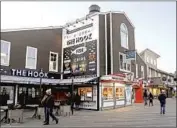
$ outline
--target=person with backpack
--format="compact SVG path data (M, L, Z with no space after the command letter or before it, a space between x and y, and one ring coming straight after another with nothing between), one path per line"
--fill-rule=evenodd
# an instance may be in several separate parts
M50 89L46 91L47 96L45 104L46 104L46 123L45 121L44 125L49 125L49 116L51 116L54 121L55 119L56 123L57 124L58 124L58 120L53 113L54 101L54 99L51 92L51 89Z
M165 114L166 98L167 98L167 97L165 93L165 90L162 90L160 96L159 94L158 98L160 102L160 114L163 114L161 113Z

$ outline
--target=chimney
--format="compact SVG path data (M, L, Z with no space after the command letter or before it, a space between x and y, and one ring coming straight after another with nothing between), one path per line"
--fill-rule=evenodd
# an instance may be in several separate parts
M89 8L89 14L94 14L92 13L100 12L100 7L97 5L91 5Z

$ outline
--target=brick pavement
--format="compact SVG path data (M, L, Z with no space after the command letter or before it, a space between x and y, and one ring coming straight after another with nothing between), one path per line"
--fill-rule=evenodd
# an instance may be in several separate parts
M115 127L147 127L145 126L152 127L175 127L176 125L176 100L174 99L168 99L167 101L166 114L164 115L160 115L159 109L159 105L160 106L158 101L155 101L155 105L152 107L147 107L149 106L144 107L143 104L134 104L133 106L129 106L124 108L120 108L112 110L100 111L101 112L89 111L80 111L75 113L74 116L68 117L59 117L59 124L57 125L53 122L51 122L51 125L44 127ZM28 117L33 114L32 113L28 113L26 112L25 114L25 119L23 124L13 124L11 127L43 127L42 122L42 120L33 119L27 118L26 117ZM3 127L10 127L10 126L11 125L7 124L2 126Z

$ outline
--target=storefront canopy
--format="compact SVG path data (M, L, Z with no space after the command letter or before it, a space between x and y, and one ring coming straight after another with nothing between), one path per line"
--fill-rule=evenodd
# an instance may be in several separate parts
M6 83L16 83L31 84L40 84L40 78L25 77L13 76L1 75L1 82ZM42 78L41 83L42 84L58 84L60 80L58 79L52 79Z
M1 75L1 80L0 82L7 83L15 83L30 84L40 84L40 80L41 82L41 84L49 84L58 85L56 84L63 85L68 85L72 84L73 81L73 84L81 84L85 83L90 84L88 83L92 84L96 84L97 77L85 78L76 78L72 80L73 79L53 79L41 78L41 81L40 78L24 77L13 76Z
M95 84L98 82L96 81L98 77L92 77L90 78L81 78L67 79L60 80L59 83L61 85L71 85L72 83L76 85L77 84Z

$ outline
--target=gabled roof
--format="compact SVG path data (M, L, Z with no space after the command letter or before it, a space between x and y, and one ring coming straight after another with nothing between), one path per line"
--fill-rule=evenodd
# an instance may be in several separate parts
M149 52L155 55L157 59L158 58L161 56L148 48L147 48L141 52L140 51L140 55L141 55L146 52Z

